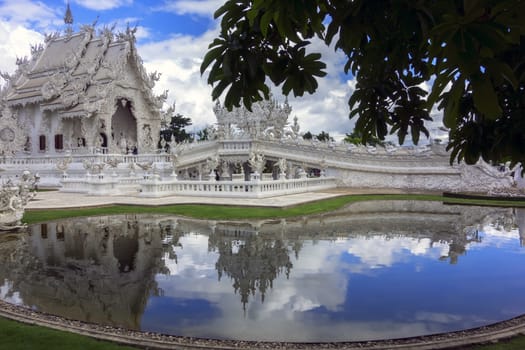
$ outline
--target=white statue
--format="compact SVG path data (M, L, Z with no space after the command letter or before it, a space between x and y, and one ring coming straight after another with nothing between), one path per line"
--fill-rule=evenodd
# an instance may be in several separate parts
M261 174L264 169L265 161L263 154L258 154L255 152L251 152L248 162L254 173L259 174Z
M10 180L2 184L0 188L0 231L15 230L26 227L20 223L22 218L23 217L24 209L28 202L34 198L36 194L36 188L39 178L37 175L34 176L27 170L23 172L19 185L16 185Z
M67 170L72 161L72 157L70 155L70 157L59 160L56 165L57 169L62 171L62 175L64 178L67 177Z
M206 159L206 167L210 173L214 171L217 167L219 163L219 160L218 155L213 155L215 156L211 156Z
M120 139L119 144L120 149L123 154L127 154L128 148L128 144L126 138L122 136Z

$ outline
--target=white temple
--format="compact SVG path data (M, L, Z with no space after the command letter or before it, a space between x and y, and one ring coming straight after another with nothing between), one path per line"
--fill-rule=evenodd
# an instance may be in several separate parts
M145 71L135 46L134 30L128 28L126 32L116 34L109 28L105 28L97 34L94 26L84 26L77 34L69 31L64 35L57 33L46 36L45 44L32 47L31 58L18 59L18 69L13 76L4 75L8 84L2 103L2 118L16 118L22 133L16 137L22 142L23 154L33 156L59 155L67 151L74 153L93 152L96 148L112 153L128 148L143 153L154 152L157 148L161 120L160 110L167 95L155 96L151 91L160 74L155 73L148 75ZM0 137L9 138L4 132Z
M113 28L104 28L97 32L94 26L87 25L74 33L69 26L64 34L46 35L45 44L32 47L31 57L18 60L18 69L14 75L1 74L8 83L0 92L0 144L3 155L0 159L0 180L19 176L26 169L39 176L40 186L57 187L62 191L85 193L91 195L134 195L148 197L183 195L259 198L339 187L374 188L392 188L409 191L423 191L514 192L516 183L509 169L499 169L482 162L472 166L461 164L451 165L444 145L434 144L418 147L366 147L340 143L303 140L296 117L290 122L291 106L271 100L254 104L252 112L239 107L230 112L218 103L214 109L218 124L209 130L209 140L182 144L159 142L163 104L168 93L156 97L151 90L161 74L147 74L136 49L134 31L129 28L123 33L115 33ZM70 12L65 18L67 25L72 23Z

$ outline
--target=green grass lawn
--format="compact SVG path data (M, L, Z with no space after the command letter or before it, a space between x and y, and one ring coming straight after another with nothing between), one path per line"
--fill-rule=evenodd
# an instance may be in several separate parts
M464 349L481 350L521 350L525 349L525 336L521 336L510 339L502 341L494 344L478 346L474 346Z
M0 317L0 350L78 350L136 350L136 348L114 344L109 342L95 340L91 338L70 333L53 330L42 327L32 325L28 325L5 319ZM463 347L462 349L475 350L520 350L525 349L525 336L520 336L510 340L488 345Z
M42 327L24 324L2 318L0 318L0 350L7 350L45 350L104 350L126 350L124 349L136 350L136 348L121 346L112 343L99 341L94 339L70 333L53 330Z
M481 205L516 207L525 207L525 201L475 200L470 199L446 198L439 195L405 194L391 194L387 195L355 195L343 196L317 202L308 203L287 208L273 208L251 207L199 205L174 205L154 207L144 206L112 206L97 208L71 209L65 210L27 210L22 221L29 224L64 218L82 216L122 214L131 213L152 213L180 215L203 219L250 219L279 218L315 214L338 209L347 204L361 201L378 200L419 200L442 201L452 204ZM0 318L0 349L7 349L11 350L24 349L89 349L97 350L128 349L132 348L120 346L106 342L98 341L85 337L35 326L21 324L16 322ZM507 341L495 344L465 348L472 349L488 350L497 349L505 350L518 349L525 349L525 336L520 336Z

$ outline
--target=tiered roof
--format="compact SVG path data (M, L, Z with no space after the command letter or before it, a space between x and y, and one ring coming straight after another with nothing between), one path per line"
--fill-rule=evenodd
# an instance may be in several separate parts
M109 91L117 85L137 89L142 92L152 111L158 114L166 97L166 93L160 96L154 96L152 89L159 77L157 73L147 74L137 53L135 42L135 29L128 28L124 33L114 33L112 28L104 28L97 34L93 25L85 25L79 32L73 33L69 30L63 35L58 34L46 35L45 45L32 46L31 58L18 59L18 69L14 76L8 78L9 87L5 97L6 104L11 107L39 103L42 110L52 111L56 110L61 117L88 117L99 110L106 102ZM132 85L126 78L128 63L137 72L138 82L134 79Z

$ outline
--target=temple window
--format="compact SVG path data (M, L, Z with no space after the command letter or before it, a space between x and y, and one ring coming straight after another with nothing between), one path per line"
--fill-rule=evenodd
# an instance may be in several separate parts
M48 229L47 224L41 224L40 229L41 227L41 235L42 239L47 239L48 234L47 229Z
M39 138L39 150L41 151L45 151L46 149L46 136L44 135L40 135Z
M55 137L55 149L58 150L63 150L63 135L61 134L56 134Z

